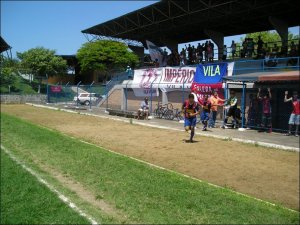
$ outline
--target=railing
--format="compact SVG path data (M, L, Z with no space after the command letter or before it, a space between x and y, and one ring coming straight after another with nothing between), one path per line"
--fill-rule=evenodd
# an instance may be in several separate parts
M283 58L271 58L267 59L251 60L241 60L235 61L234 69L233 71L233 75L238 75L251 73L264 72L276 72L294 70L299 70L300 66L299 68L300 57L287 57Z

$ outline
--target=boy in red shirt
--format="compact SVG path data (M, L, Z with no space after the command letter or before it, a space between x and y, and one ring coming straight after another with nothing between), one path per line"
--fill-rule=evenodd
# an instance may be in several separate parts
M195 102L193 94L189 94L188 99L189 100L186 100L182 106L182 111L184 114L184 125L185 129L188 133L189 130L191 130L190 138L190 142L193 143L194 132L196 124L196 116L200 113L199 108L199 106L197 102Z
M257 97L259 101L262 101L263 110L262 115L262 122L261 124L262 130L259 131L270 130L267 132L271 132L272 123L271 122L271 105L272 99L271 101L272 96L271 94L271 90L272 89L268 88L268 93L265 93L262 98L260 95L261 90L259 87Z
M295 125L296 127L295 132L295 136L298 137L298 133L300 122L300 101L298 97L298 94L295 90L293 93L293 97L287 98L288 94L288 91L285 91L285 95L284 102L292 102L293 106L293 110L290 116L289 121L289 129L287 134L285 135L290 136L291 134L292 126Z

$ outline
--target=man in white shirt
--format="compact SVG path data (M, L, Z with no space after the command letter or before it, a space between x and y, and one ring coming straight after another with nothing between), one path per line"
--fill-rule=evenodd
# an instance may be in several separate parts
M138 119L140 119L140 116L143 114L144 115L146 120L148 120L149 110L149 106L148 99L149 98L145 97L144 101L141 102L140 109L138 111Z

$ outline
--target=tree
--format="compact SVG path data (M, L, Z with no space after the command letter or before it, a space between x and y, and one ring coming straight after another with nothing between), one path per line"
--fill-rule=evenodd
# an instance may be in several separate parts
M22 69L26 71L26 73L32 74L38 78L46 78L46 76L50 76L59 75L65 73L67 69L67 62L63 59L60 57L55 55L55 51L53 50L46 49L42 47L36 47L38 48L33 48L29 50L22 53L17 52L17 57L21 60L20 65Z
M114 70L125 70L128 65L134 67L139 62L137 55L132 52L130 52L128 47L124 44L119 42L107 40L97 40L99 41L85 43L77 52L77 57L81 68L81 72L86 72L95 71L100 72L105 74Z
M257 32L255 33L245 34L247 35L243 38L241 38L241 42L242 42L246 39L245 38L252 38L255 43L257 43L258 39L258 36L260 36L264 43L276 42L280 42L281 40L280 36L279 35L276 31L265 31L261 32ZM288 40L297 39L299 39L299 35L294 35L294 34L289 32L288 36Z
M1 85L6 85L4 86L12 85L14 82L16 78L17 70L19 62L15 59L11 59L7 58L2 55L1 54L0 62L1 66L1 70L0 79Z

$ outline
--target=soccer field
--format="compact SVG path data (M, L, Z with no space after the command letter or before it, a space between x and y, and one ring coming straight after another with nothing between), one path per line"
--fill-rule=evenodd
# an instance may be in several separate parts
M194 145L183 143L180 139L183 133L173 132L87 117L80 115L35 108L27 106L2 106L1 129L1 139L3 145L26 163L31 165L36 170L46 175L50 181L57 185L76 202L103 223L218 223L298 223L299 213L279 206L273 206L246 196L239 195L229 189L223 189L174 173L156 168L130 158L112 153L102 148L84 143L75 138L80 138L98 145L166 167L173 170L204 179L213 183L232 188L236 184L241 183L245 186L249 185L248 189L261 188L252 193L262 193L264 199L298 209L296 201L299 197L298 158L298 153L292 152L286 152L227 141L196 137L200 140ZM242 165L245 161L242 156L249 158L251 152L252 158L257 157L257 162ZM166 133L171 136L173 144L169 148L162 133ZM277 182L276 186L269 190L270 195L265 195L264 185L271 185ZM66 135L40 127L34 124L42 125L62 132ZM270 176L267 180L259 179L258 170L262 170L261 177ZM176 148L182 149L181 156L184 161L180 161ZM216 182L222 181L222 177L227 182L233 179L229 185ZM236 166L245 166L247 170L238 171ZM223 173L221 169L219 154L223 159ZM148 149L152 155L152 162L146 153ZM217 171L209 172L213 163ZM196 176L190 170L191 163L194 167ZM234 189L241 191L242 185L237 185ZM145 137L152 140L152 144L145 142ZM209 159L205 151L210 151L212 155ZM168 155L171 163L164 164ZM282 189L288 185L286 194ZM31 122L26 122L16 117L20 117ZM183 162L186 164L186 171L183 170ZM263 165L258 164L262 160L266 160ZM157 147L156 154L152 151ZM146 134L151 131L152 136ZM245 173L244 179L240 176ZM9 114L17 116L12 118ZM186 148L181 146L194 146ZM202 156L204 161L199 161ZM132 153L127 149L133 149ZM236 160L232 159L235 154ZM272 167L272 163L277 166ZM226 168L225 163L229 164Z

